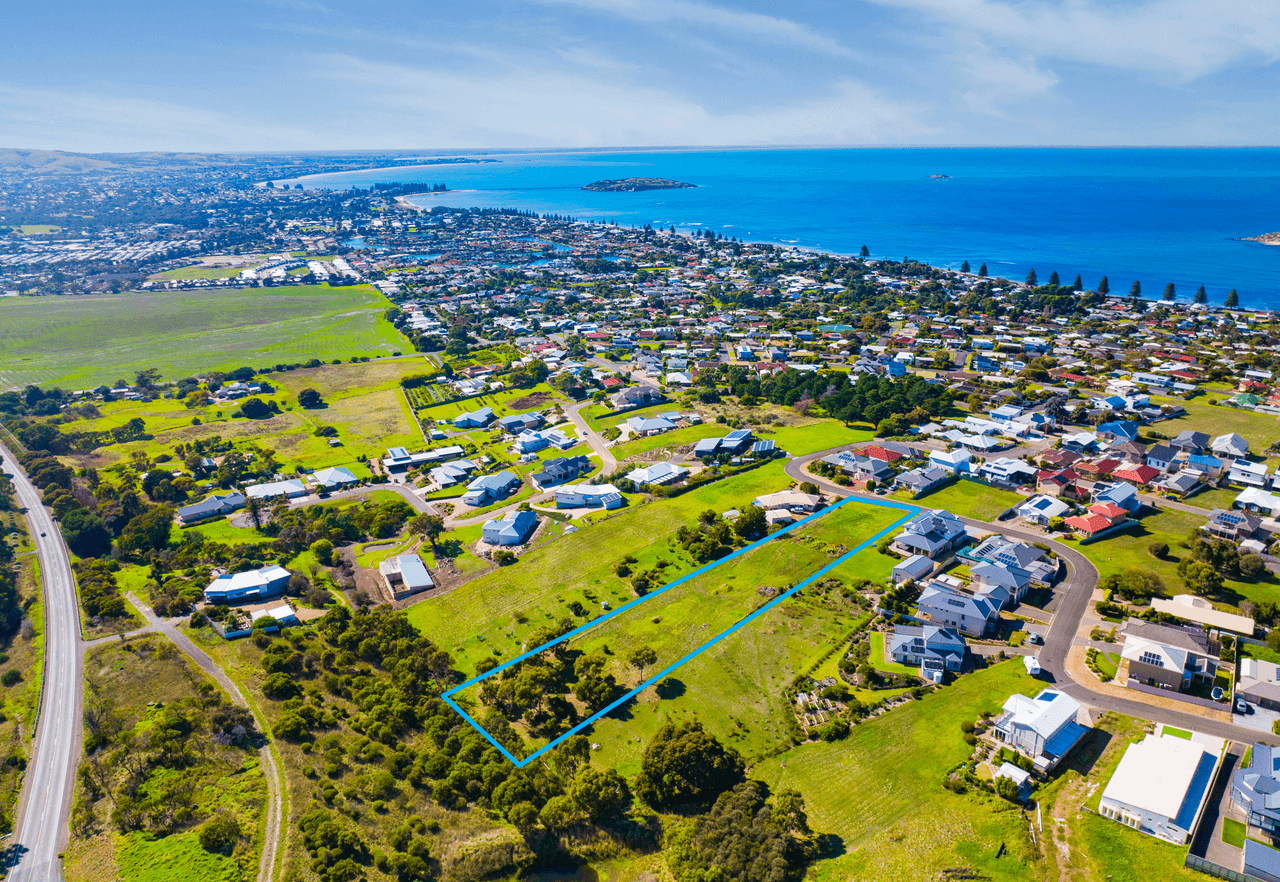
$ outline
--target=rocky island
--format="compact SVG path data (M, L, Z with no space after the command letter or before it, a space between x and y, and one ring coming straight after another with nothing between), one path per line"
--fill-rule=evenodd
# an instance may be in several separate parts
M695 187L697 185L667 179L655 178L635 177L616 180L604 180L591 183L580 188L587 191L600 192L635 192L651 190L678 189Z
M1280 246L1280 232L1274 232L1255 236L1242 238L1241 241L1254 241L1269 245Z

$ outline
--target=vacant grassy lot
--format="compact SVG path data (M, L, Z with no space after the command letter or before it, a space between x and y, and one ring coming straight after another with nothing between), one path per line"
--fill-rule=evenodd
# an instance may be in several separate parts
M492 407L499 418L510 415L545 409L557 405L569 404L569 400L545 382L531 388L519 389L508 389L490 394L421 409L417 414L421 419L450 422L460 414L474 411L486 406Z
M1188 400L1152 396L1151 400L1154 405L1181 405L1187 412L1186 416L1157 423L1151 428L1171 438L1185 430L1201 431L1209 434L1211 438L1233 432L1249 441L1251 453L1260 455L1280 438L1280 420L1273 416L1256 413L1250 410L1210 404L1210 397L1199 397ZM1272 456L1268 461L1274 463L1278 459Z
M1025 497L1015 492L1002 490L972 481L961 480L916 500L915 504L925 508L944 509L954 514L981 520L991 520L1012 506L1024 501Z
M805 744L781 756L757 764L750 775L775 788L792 787L803 792L811 828L838 837L838 854L816 864L818 880L919 880L940 878L943 869L970 868L990 880L1024 880L1032 877L1032 850L1021 813L1009 803L974 793L957 795L942 788L943 775L972 752L961 738L960 723L976 720L981 711L995 712L1011 693L1035 694L1045 685L1027 676L1020 663L1007 662L961 678L953 685L856 727L844 742ZM1002 842L1009 854L995 857Z
M389 302L371 286L332 287L316 285L245 289L159 292L140 294L6 298L0 301L0 388L19 387L26 383L56 383L65 387L84 388L132 376L139 369L157 367L165 380L220 369L298 361L384 355L410 348L404 338L381 316Z
M777 461L678 497L639 504L590 521L579 521L580 530L525 554L517 565L501 568L465 584L448 594L426 600L410 607L410 621L443 648L453 653L460 669L468 673L481 657L518 655L531 631L553 624L568 614L567 604L577 600L596 616L603 600L616 607L636 596L629 584L614 574L614 567L627 553L636 556L632 571L649 570L665 559L664 583L696 568L673 538L679 526L693 524L699 512L709 509L719 512L746 505L759 494L786 487L790 482Z
M1164 510L1143 518L1139 525L1094 543L1080 545L1079 550L1099 569L1100 579L1132 568L1154 573L1163 581L1166 596L1187 593L1186 585L1177 573L1177 565L1187 551L1178 545L1205 521L1201 516L1170 510ZM1280 602L1280 582L1269 572L1264 578L1256 582L1226 581L1222 595L1210 599L1220 605L1236 608L1244 600ZM1154 558L1147 549L1155 540L1167 543L1170 551L1163 560Z

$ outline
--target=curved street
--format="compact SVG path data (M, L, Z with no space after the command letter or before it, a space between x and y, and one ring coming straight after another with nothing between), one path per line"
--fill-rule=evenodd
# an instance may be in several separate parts
M25 508L41 567L45 616L44 673L39 713L31 757L26 770L7 862L11 882L44 882L62 877L60 854L66 845L75 767L80 749L82 685L78 605L68 553L50 513L42 505L40 492L32 485L9 449L0 445L6 471L12 474L19 504Z
M965 524L1027 542L1046 544L1066 562L1067 576L1053 589L1060 601L1038 656L1044 680L1084 704L1097 709L1195 730L1219 737L1250 743L1258 741L1280 745L1280 737L1242 726L1217 721L1194 713L1171 710L1142 702L1120 698L1094 690L1090 685L1072 678L1066 660L1099 579L1097 568L1077 549L1024 529L962 517ZM825 456L849 448L848 444L789 459L784 469L792 480L813 482L824 492L841 497L853 496L877 499L882 497L857 493L814 475L807 468L808 464Z

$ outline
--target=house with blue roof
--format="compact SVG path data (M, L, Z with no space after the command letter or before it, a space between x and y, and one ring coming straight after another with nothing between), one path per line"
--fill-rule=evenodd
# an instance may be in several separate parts
M1177 845L1185 845L1210 787L1221 751L1215 754L1197 737L1185 738L1163 732L1148 735L1140 742L1128 746L1100 799L1099 814L1147 834Z
M923 677L940 682L945 671L961 671L968 648L964 637L956 630L927 625L922 626L898 625L885 638L885 653L897 663L907 665L918 665Z
M258 602L282 595L287 587L291 575L288 570L278 565L271 565L234 574L224 574L213 580L205 590L205 600L212 605L233 605Z
M484 542L493 545L511 546L523 544L536 528L539 518L531 511L516 511L504 518L490 520L482 526L482 538Z
M967 542L968 534L962 521L949 512L940 509L924 511L906 524L903 532L893 541L906 554L921 554L933 560L941 559Z
M626 421L634 436L641 437L662 433L676 428L675 423L662 417L632 417Z
M504 497L518 489L522 483L520 477L506 469L494 474L480 476L468 483L467 492L463 494L460 500L463 504L474 506L480 506Z
M454 418L453 425L457 428L474 428L487 426L495 420L495 413L492 407L486 406L473 411L461 414Z
M1094 503L1112 503L1131 513L1135 513L1143 506L1135 486L1123 481L1110 483L1102 482L1095 484L1093 491Z
M1120 441L1131 441L1136 439L1141 424L1134 420L1118 420L1100 424L1097 428L1097 434L1102 437Z
M952 628L970 636L982 638L993 632L999 621L999 606L989 599L953 590L942 585L932 584L925 587L918 601L918 617L938 627Z

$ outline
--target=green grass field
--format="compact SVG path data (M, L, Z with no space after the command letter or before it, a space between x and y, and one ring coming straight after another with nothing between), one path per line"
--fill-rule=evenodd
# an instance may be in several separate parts
M960 678L954 685L860 725L844 741L808 744L756 765L751 774L777 790L788 786L803 792L811 828L838 837L838 854L815 864L817 880L938 879L944 869L971 868L989 880L1023 880L1034 877L1024 818L1009 803L978 794L955 795L941 787L945 773L971 753L961 736L960 723L976 720L981 711L995 712L1011 693L1035 694L1045 685L1027 676L1020 663L1007 662ZM1002 842L1009 854L995 857Z
M508 389L482 396L419 409L418 416L425 421L429 419L450 422L458 415L476 410L486 406L492 407L499 418L569 403L568 399L545 383L527 389Z
M0 388L42 383L82 389L122 378L132 380L135 371L156 366L165 380L214 370L288 362L385 355L410 349L407 342L381 315L390 304L370 285L337 288L317 285L90 296L55 296L0 299Z
M151 279L180 281L187 280L206 279L210 280L234 278L239 276L243 269L252 268L261 264L262 260L254 260L242 266L230 267L216 267L200 265L196 265L170 270L153 275Z
M1166 509L1142 518L1140 525L1096 542L1079 546L1079 551L1092 561L1099 570L1100 580L1129 569L1137 569L1155 573L1163 582L1166 595L1188 593L1185 584L1177 573L1177 565L1186 550L1177 545L1205 521L1201 516ZM1226 581L1222 595L1209 599L1228 607L1236 607L1244 600L1280 602L1280 583L1274 575L1268 574L1265 578L1256 582ZM1168 543L1169 552L1164 559L1157 559L1147 550L1154 540Z
M1155 424L1154 429L1171 438L1185 430L1203 431L1212 437L1233 432L1238 434L1249 442L1251 453L1260 455L1280 438L1280 421L1276 417L1258 413L1248 410L1210 404L1208 397L1199 397L1188 400L1151 396L1152 405L1180 405L1187 411L1187 415ZM1269 461L1274 462L1277 458L1273 457Z
M1224 843L1231 845L1237 848L1243 848L1247 830L1246 825L1242 822L1232 818L1224 818L1221 838Z
M579 521L580 530L525 554L518 564L493 571L449 593L420 602L409 609L410 622L455 656L461 670L471 671L477 660L488 655L509 657L520 652L526 637L537 628L553 624L568 613L565 606L576 599L589 609L598 611L603 600L616 607L635 597L631 586L613 573L615 565L629 552L637 558L634 572L654 567L660 558L669 562L667 581L695 568L673 538L678 526L692 524L699 512L709 509L719 512L747 504L758 495L789 485L780 460L674 498L637 504L592 521Z
M918 505L927 508L941 508L957 515L983 520L991 520L1012 506L1024 501L1025 497L1015 492L1002 490L972 481L960 480L914 501Z

